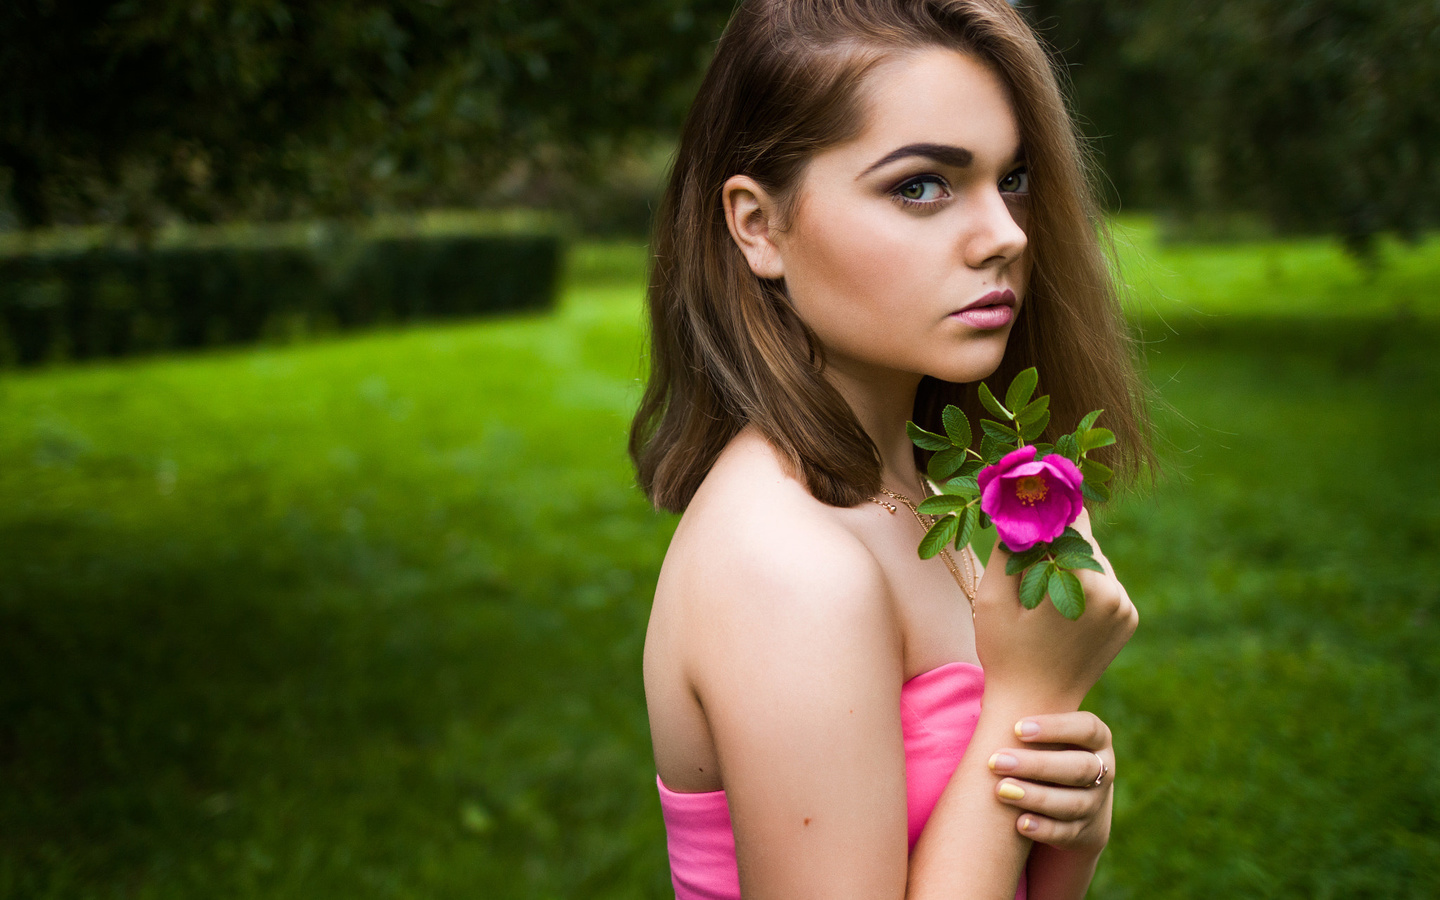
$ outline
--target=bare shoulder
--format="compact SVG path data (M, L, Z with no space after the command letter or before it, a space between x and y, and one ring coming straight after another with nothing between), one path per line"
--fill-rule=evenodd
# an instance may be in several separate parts
M774 450L759 436L742 432L720 458L681 521L668 552L657 593L657 613L673 616L684 631L671 637L681 642L691 676L699 680L723 658L726 671L737 655L758 657L780 666L857 628L866 632L866 640L889 633L898 644L883 570L869 548L838 520L835 511L814 498L786 469Z

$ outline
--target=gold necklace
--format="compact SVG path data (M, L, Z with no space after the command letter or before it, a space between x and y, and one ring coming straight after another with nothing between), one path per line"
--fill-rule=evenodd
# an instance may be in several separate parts
M962 578L960 571L948 549L941 547L939 554L968 601L974 618L975 614L975 603L978 586L969 554L962 550L961 554L966 570L966 577ZM934 518L919 512L915 503L905 496L889 490L882 486L879 490L886 495L899 501L909 508L917 520L927 532L934 524ZM898 509L893 505L871 497L870 500L894 515ZM926 497L932 496L923 477L921 484Z

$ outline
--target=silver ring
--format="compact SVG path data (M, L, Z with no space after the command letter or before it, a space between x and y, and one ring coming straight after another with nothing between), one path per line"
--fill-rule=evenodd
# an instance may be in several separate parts
M1096 752L1092 751L1092 754L1095 755L1101 766L1099 773L1089 787L1098 787L1102 785L1105 776L1108 772L1108 766L1103 758Z

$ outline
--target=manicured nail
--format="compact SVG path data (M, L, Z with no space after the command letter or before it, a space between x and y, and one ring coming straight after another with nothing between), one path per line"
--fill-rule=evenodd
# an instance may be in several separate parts
M1029 738L1037 736L1040 732L1040 725L1032 720L1022 720L1015 726L1015 732L1018 737L1025 738Z
M1023 832L1032 832L1035 830L1036 826L1035 820L1029 816L1022 816L1020 820L1020 830Z
M998 791L999 796L1005 799L1012 800L1017 800L1025 798L1025 791L1017 785L1007 782L1001 784Z
M1006 772L1014 770L1018 764L1018 760L1010 754L1002 753L994 753L988 762L989 767L992 771L999 772Z

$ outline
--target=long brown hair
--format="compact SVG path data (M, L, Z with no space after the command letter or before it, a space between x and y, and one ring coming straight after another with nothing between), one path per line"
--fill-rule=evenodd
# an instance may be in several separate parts
M1149 456L1143 394L1097 229L1102 227L1088 177L1090 170L1048 57L1028 25L1004 0L743 0L726 28L684 126L674 166L656 217L647 301L650 327L649 381L632 425L629 447L640 485L656 507L683 511L725 445L745 424L753 424L780 451L816 498L835 506L853 506L878 491L882 473L878 451L842 397L823 377L823 350L788 301L783 283L755 277L729 233L721 200L722 185L731 175L747 174L778 199L783 220L807 162L815 153L857 137L864 127L860 86L885 53L937 46L958 50L991 64L1009 90L1031 181L1026 234L1033 262L1028 294L991 385L1001 387L1026 366L1038 365L1058 432L1095 407L1119 439L1106 462L1129 475ZM982 413L975 386L924 378L916 395L914 419L936 432L944 405L955 402L975 418Z

